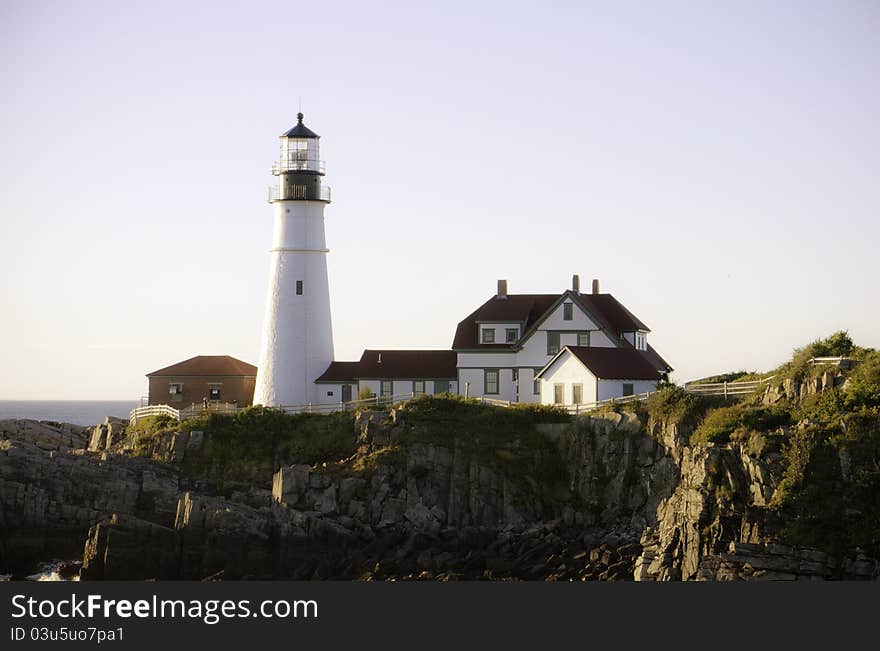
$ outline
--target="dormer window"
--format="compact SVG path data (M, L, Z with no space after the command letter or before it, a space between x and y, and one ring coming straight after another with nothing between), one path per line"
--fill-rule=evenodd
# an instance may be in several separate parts
M505 343L513 343L517 341L519 337L519 328L506 328L505 333Z
M481 332L482 333L481 340L483 344L495 344L495 328L483 328Z
M646 333L639 331L635 332L635 348L639 350L647 350Z

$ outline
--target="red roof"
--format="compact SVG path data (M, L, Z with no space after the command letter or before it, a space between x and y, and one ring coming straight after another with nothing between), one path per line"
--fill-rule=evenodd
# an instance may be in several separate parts
M641 355L647 359L651 364L661 372L671 372L673 369L656 351L649 343L647 351L639 351Z
M494 322L515 321L523 324L523 334L530 329L544 317L548 310L564 296L568 295L599 322L612 336L620 338L620 332L640 330L649 331L646 325L637 318L610 294L580 294L568 291L562 294L509 294L505 299L494 296L458 324L452 347L456 350L479 349L516 349L519 344L483 344L478 341L478 322Z
M331 383L337 383L356 382L357 370L359 366L359 362L342 361L333 361L327 369L315 382L322 383L322 382Z
M552 365L567 349L578 359L599 379L644 380L660 380L660 372L641 352L633 348L580 347L576 346L566 346L543 368L541 373Z
M457 354L450 350L365 350L359 362L333 362L324 373L315 382L322 383L352 382L359 379L457 379Z
M147 374L147 377L160 376L237 376L256 377L258 367L227 355L219 356L197 356Z
M574 294L574 298L586 307L587 311L598 315L608 323L616 334L623 332L640 330L650 332L649 328L636 317L611 294Z

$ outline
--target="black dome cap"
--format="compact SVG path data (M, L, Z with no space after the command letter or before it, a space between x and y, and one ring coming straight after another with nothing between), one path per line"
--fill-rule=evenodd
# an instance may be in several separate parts
M297 113L298 124L282 135L282 137L295 138L314 138L316 139L321 137L306 127L303 123L303 113Z

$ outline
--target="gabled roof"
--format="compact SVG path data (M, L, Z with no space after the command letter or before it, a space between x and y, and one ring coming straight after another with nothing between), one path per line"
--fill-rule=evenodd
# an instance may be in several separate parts
M478 339L478 322L488 322L518 321L523 324L521 341L529 336L559 303L568 298L579 305L614 340L620 340L620 332L640 330L650 331L646 326L610 294L582 294L570 291L559 294L510 294L503 298L494 296L458 324L452 347L456 350L483 349L488 350L516 350L521 343L505 344L481 344ZM622 341L615 341L622 346Z
M295 138L310 138L319 139L318 135L306 127L303 123L303 115L301 112L297 114L298 122L295 126L283 134L282 137Z
M324 373L317 379L315 383L330 383L353 382L359 379L455 379L457 375L456 361L458 356L452 350L365 350L359 362L333 362Z
M478 340L478 322L492 322L517 321L523 324L523 332L527 331L559 298L559 294L511 294L504 298L493 296L471 314L458 324L452 347L454 349L472 349L477 348L507 350L516 349L517 344L481 344Z
M660 380L660 372L642 353L634 348L617 348L564 346L535 377L539 378L564 354L569 353L579 360L593 375L600 379L643 380Z
M235 376L256 377L258 367L227 355L219 356L197 356L147 374L147 377L162 376Z

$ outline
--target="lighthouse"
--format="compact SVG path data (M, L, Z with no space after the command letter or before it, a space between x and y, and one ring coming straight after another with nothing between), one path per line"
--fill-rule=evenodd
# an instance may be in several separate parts
M324 164L320 157L318 135L304 125L303 114L299 112L297 125L281 135L280 160L271 169L278 182L269 189L269 201L274 211L274 226L272 246L270 250L270 270L254 398L253 403L268 406L294 406L317 402L317 388L314 382L334 360L324 221L324 208L330 201L330 188L323 184Z

